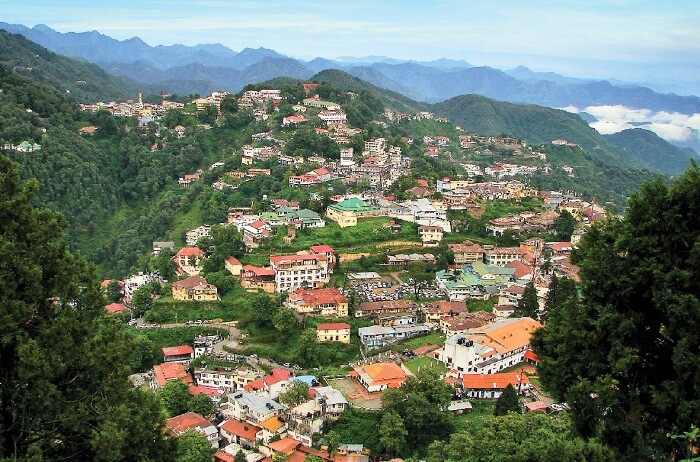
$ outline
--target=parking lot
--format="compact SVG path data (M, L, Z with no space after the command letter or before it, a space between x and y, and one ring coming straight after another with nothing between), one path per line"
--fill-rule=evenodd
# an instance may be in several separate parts
M370 301L399 300L413 297L414 293L414 288L411 280L405 282L400 280L397 273L389 275L383 275L379 281L363 282L355 282L340 290L347 292L352 289L357 295L359 301ZM428 281L419 283L419 296L423 298L437 298L444 297L445 293L437 287L433 281L427 282Z

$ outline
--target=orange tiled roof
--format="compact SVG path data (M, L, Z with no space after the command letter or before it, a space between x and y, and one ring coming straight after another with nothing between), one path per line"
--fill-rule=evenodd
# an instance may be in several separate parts
M463 383L465 388L474 389L496 389L498 390L505 389L509 384L516 388L520 384L526 385L530 383L529 378L523 373L498 373L494 374L464 374L462 377Z
M256 435L261 429L261 428L251 424L242 422L235 420L228 420L222 424L220 428L230 433L250 441L256 441Z
M192 429L196 427L205 428L211 426L212 423L199 414L192 412L187 412L187 413L168 419L166 425L170 430L177 434L179 434L189 429Z
M341 323L326 323L317 325L317 330L333 330L350 329L350 325L348 323L344 323L340 322Z
M162 363L164 364L154 366L153 368L156 380L159 386L164 386L168 380L180 380L186 383L194 383L188 371L187 366L181 363Z
M263 428L271 432L275 432L284 425L277 416L273 416L264 421L262 425Z

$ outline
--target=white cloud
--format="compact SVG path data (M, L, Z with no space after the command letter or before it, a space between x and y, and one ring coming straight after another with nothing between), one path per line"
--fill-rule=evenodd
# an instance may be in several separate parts
M700 127L700 114L696 113L691 115L675 112L671 113L664 111L654 112L648 109L632 109L620 105L592 106L587 107L583 110L599 119L589 125L602 134L611 134L630 128L641 127L651 131L670 142L677 141L687 141L695 138Z

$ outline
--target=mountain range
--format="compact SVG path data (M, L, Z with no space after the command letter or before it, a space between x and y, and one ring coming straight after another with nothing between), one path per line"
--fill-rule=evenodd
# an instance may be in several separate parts
M53 53L21 36L0 31L0 63L39 82L46 83L80 101L115 100L133 96L140 90L191 93L203 86L213 89L228 88L236 92L248 83L279 80L282 75L286 81L310 80L329 83L340 90L359 92L367 91L372 93L386 106L405 113L432 111L437 115L447 117L468 132L494 136L506 133L534 143L543 144L557 138L563 138L583 146L593 157L606 164L625 168L650 169L666 173L674 173L684 169L695 152L676 148L647 130L632 130L622 136L605 139L576 114L541 106L509 103L474 94L460 95L436 104L423 103L404 96L408 89L385 75L413 74L417 78L431 77L435 79L449 72L417 63L375 63L369 66L356 66L347 70L327 69L315 74L300 62L291 58L267 56L241 70L231 68L191 63L165 70L155 68L144 62L103 64L109 73L94 64ZM507 91L498 88L498 80L482 79L482 86L492 86L493 91ZM503 72L488 68L490 74L500 76ZM479 70L473 67L458 72ZM528 70L518 69L520 73L528 74Z
M20 34L57 53L87 60L121 76L137 79L147 75L149 83L170 83L174 81L203 93L216 89L236 91L246 84L284 75L291 75L305 78L326 69L342 69L375 85L396 91L416 100L434 103L464 94L473 93L508 102L536 104L552 107L610 105L621 105L631 108L692 114L700 112L700 97L657 93L645 87L621 82L580 79L567 77L554 73L534 72L523 66L504 71L488 67L475 67L465 61L441 59L428 62L402 61L381 56L353 57L341 57L335 60L317 58L309 61L297 60L265 48L247 49L236 52L220 44L155 46L150 46L137 37L122 41L116 40L98 32L60 33L44 25L28 26L0 23L0 29Z

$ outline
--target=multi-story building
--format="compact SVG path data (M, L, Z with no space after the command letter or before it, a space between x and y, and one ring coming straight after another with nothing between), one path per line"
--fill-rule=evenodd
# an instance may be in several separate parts
M184 247L179 250L174 258L175 262L182 271L192 276L199 274L201 270L200 260L204 257L204 252L196 247Z
M529 349L531 334L542 325L531 318L511 318L483 325L449 337L445 342L444 347L434 353L434 357L444 363L448 368L457 370L459 374L469 373L488 374L499 372L523 361L525 352Z
M383 154L387 146L386 139L382 138L374 138L364 142L364 152L371 156L379 156Z
M271 399L261 396L255 393L243 391L237 391L227 395L229 400L221 405L222 416L227 419L234 419L248 422L254 425L261 426L269 419L276 417L282 414L285 408L280 404Z
M209 284L202 276L192 276L185 279L172 283L171 288L172 296L174 300L209 301L214 301L219 299L218 292L216 286Z
M329 282L330 276L328 260L325 256L317 254L305 254L301 255L292 255L270 256L270 265L275 274L276 292L283 292L292 291L304 286L314 288L318 288L323 286Z
M204 225L197 228L190 230L186 232L186 246L196 246L198 240L202 238L211 236L211 227L207 225Z
M209 387L230 392L243 389L244 386L260 378L260 374L254 370L243 367L235 369L231 368L211 368L205 367L203 368L195 369L194 376L198 385Z
M328 342L336 342L346 344L350 344L350 324L341 322L339 323L325 323L317 325L316 329L317 331L317 342L321 343Z
M484 254L484 250L481 246L470 241L463 241L465 242L454 244L448 244L448 247L453 251L455 264L458 267L465 265L483 261Z
M326 317L344 317L348 316L348 299L337 288L307 289L300 288L290 293L285 305L301 314L309 314Z
M246 265L242 267L241 276L241 286L248 290L262 290L268 293L274 293L276 288L275 272L274 269L267 267L259 267L251 265Z
M529 252L524 249L518 247L512 248L494 246L494 247L484 249L484 262L488 265L498 266L502 267L513 261L522 260L524 255Z
M418 231L421 240L424 247L438 247L443 237L443 231L442 227L436 226L419 226Z

